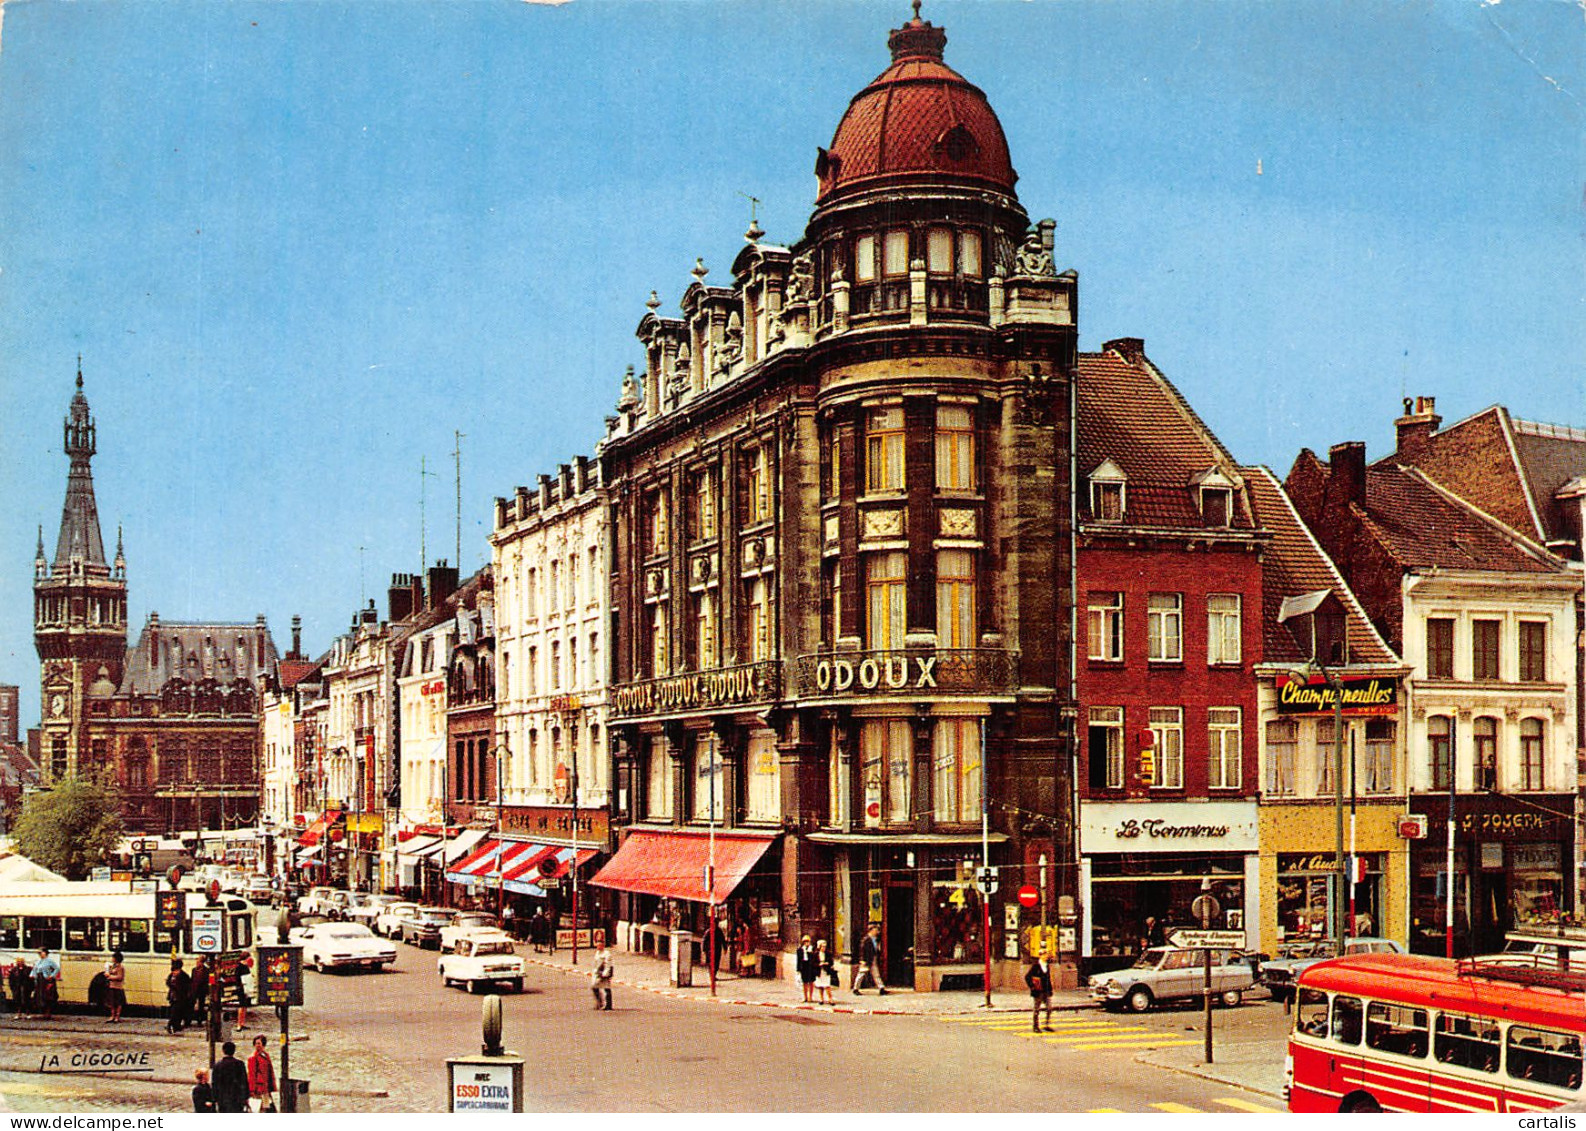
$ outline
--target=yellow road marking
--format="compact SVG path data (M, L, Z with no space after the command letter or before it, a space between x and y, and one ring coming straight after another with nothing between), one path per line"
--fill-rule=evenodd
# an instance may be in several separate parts
M1073 1044L1066 1046L1073 1051L1093 1051L1138 1049L1142 1051L1182 1046L1192 1046L1198 1042L1174 1040L1157 1042L1138 1039L1134 1044L1117 1043Z
M1216 1099L1215 1103L1242 1111L1258 1113L1276 1113L1283 1110L1239 1099Z
M1176 1103L1170 1102L1158 1102L1150 1105L1150 1106L1166 1112L1177 1113L1201 1113L1199 1109Z
M1072 1037L1078 1039L1099 1039L1115 1035L1122 1036L1137 1034L1152 1034L1154 1030L1142 1027L1122 1027L1106 1030L1075 1031L1055 1033L1047 1039L1056 1039L1066 1037ZM1171 1036L1168 1034L1160 1034L1164 1036ZM1138 1039L1136 1036L1129 1039Z

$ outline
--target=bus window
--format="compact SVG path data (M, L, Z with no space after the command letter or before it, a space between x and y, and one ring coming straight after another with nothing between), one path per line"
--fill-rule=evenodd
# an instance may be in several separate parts
M1336 1042L1348 1045L1359 1045L1362 1033L1362 1003L1360 999L1340 995L1334 999L1332 1021L1331 1039Z
M251 918L245 914L230 915L231 949L236 950L248 949L252 944L252 925Z
M1480 1018L1441 1012L1437 1018L1434 1036L1434 1055L1439 1062L1474 1070L1495 1073L1498 1069L1501 1044L1501 1032L1496 1022Z
M1425 1056L1428 1048L1428 1016L1425 1010L1372 1001L1367 1010L1366 1043L1372 1049L1404 1056L1419 1058Z
M42 947L58 952L61 948L62 938L61 924L59 918L32 916L26 916L23 921L23 940L26 949L35 950Z
M175 950L180 951L181 936L179 931L173 936L172 932L156 928L154 934L154 944L155 950L161 953L171 953Z
M1299 993L1295 1014L1295 1027L1297 1032L1308 1035L1325 1038L1327 1034L1328 999L1325 992L1308 988L1302 988Z
M105 921L98 917L67 917L65 921L65 941L67 950L100 952L104 950Z
M17 916L0 916L0 949L16 949L21 947L21 918Z
M115 950L119 949L125 954L148 954L151 948L150 929L150 921L143 919L112 919L107 922L107 939L108 949Z
M1577 1035L1513 1025L1508 1030L1507 1053L1507 1071L1511 1078L1542 1083L1569 1090L1579 1090L1582 1077L1582 1056L1581 1037Z

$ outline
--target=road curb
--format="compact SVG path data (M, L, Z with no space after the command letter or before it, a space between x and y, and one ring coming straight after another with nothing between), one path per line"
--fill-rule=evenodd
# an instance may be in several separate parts
M1201 1068L1178 1065L1150 1059L1148 1053L1134 1059L1136 1063L1147 1064L1153 1067L1211 1082L1227 1087L1233 1087L1266 1098L1284 1102L1281 1093L1273 1093L1254 1085L1230 1080L1223 1076L1202 1070Z

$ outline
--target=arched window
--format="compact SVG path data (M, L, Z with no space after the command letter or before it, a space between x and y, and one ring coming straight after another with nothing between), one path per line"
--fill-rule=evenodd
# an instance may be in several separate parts
M1521 789L1529 791L1542 791L1546 786L1544 731L1544 721L1535 717L1522 719L1520 723Z
M1498 790L1498 747L1497 738L1498 724L1496 719L1491 717L1479 717L1473 721L1473 739L1475 776L1474 781L1476 789L1492 792Z
M1448 716L1430 716L1427 721L1428 746L1431 774L1431 789L1446 792L1450 787L1452 744L1452 719Z

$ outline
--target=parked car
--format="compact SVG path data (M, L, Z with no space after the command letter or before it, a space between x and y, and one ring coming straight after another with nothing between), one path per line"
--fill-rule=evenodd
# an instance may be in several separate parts
M1557 969L1564 963L1571 972L1586 969L1586 929L1566 927L1542 928L1518 928L1506 934L1504 950L1497 954L1478 956L1475 961L1484 965Z
M244 894L254 905L271 903L274 886L269 876L255 874L248 878Z
M311 965L322 973L330 969L356 968L378 970L396 960L397 954L395 944L379 939L364 925L352 923L321 923L293 932L293 939L303 946L302 961L305 966Z
M463 911L456 914L452 921L441 928L439 939L441 952L453 951L456 942L462 935L483 930L499 930L499 924L495 915L489 912L471 911Z
M373 928L376 919L382 911L394 904L403 902L400 896L389 894L369 894L363 896L347 910L347 921L360 923Z
M1089 981L1090 994L1095 1001L1109 1009L1125 1007L1134 1012L1142 1012L1161 1002L1197 998L1204 992L1204 953L1197 948L1155 947L1146 950L1132 967L1093 975ZM1212 954L1211 983L1213 993L1224 1006L1237 1006L1254 983L1253 968L1242 950L1214 950Z
M327 918L336 921L345 919L349 908L356 897L357 893L337 889L321 901L322 914Z
M400 923L403 918L415 912L419 906L416 902L398 900L387 905L377 912L371 926L376 934L389 938L397 938L400 934Z
M437 967L444 987L461 982L471 994L481 986L505 983L514 992L521 992L524 979L524 960L516 954L511 938L499 930L476 930L457 937L454 952L440 956Z
M327 902L334 893L336 889L326 886L314 886L298 900L298 911L304 915L324 915Z
M1337 956L1336 944L1330 939L1301 940L1281 945L1278 957L1264 962L1261 968L1261 982L1275 1001L1291 1000L1296 992L1296 983L1300 973L1316 963ZM1405 953L1405 948L1393 940L1375 937L1354 937L1345 940L1345 955L1373 953Z
M456 912L450 909L435 907L418 907L403 917L399 925L400 931L399 936L402 942L425 948L433 946L438 949L440 945L440 930L454 918Z

